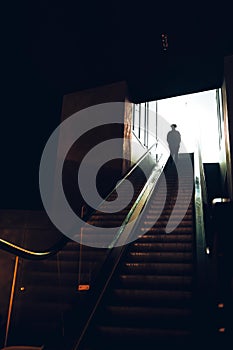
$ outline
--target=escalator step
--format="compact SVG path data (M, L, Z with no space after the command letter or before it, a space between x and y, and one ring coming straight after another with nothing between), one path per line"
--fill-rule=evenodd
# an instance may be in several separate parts
M156 221L150 220L152 221L146 220L148 221L144 221L144 225L146 229L148 226L161 227L165 227L168 222L167 220L159 220L155 222ZM172 218L174 219L169 223L172 224L179 224L176 226L183 227L192 227L193 225L192 221L188 221L182 220L181 222L177 221L176 222L176 218Z
M92 220L88 221L89 224L95 226L100 227L104 227L105 229L105 227L109 228L117 226L120 226L123 221L122 219L122 221L115 219L117 220L113 220L113 218L110 220L105 220L107 221L103 220L102 221L100 220Z
M20 314L15 317L21 316L20 317L22 324L28 322L35 322L39 323L39 322L43 323L44 320L49 321L54 321L54 323L58 317L59 319L62 315L62 312L67 311L71 308L70 304L64 302L62 303L59 301L53 303L49 302L38 302L37 304L33 303L33 301L24 302L23 309L22 307L20 308L20 301L17 301L15 305L16 308L17 306L19 311L20 310Z
M138 342L138 341L142 341L144 345L148 345L149 342L150 346L152 341L156 342L161 340L165 343L169 342L171 345L178 342L182 343L190 339L191 334L191 330L175 329L171 329L149 328L137 328L117 327L99 326L98 328L100 340L99 344L101 344L101 339L104 335L104 341L110 341L111 343L123 341L123 343L130 340L131 345Z
M35 285L30 285L26 286L24 292L20 295L18 299L20 300L27 299L24 301L28 304L29 303L29 299L31 303L35 299L37 304L43 301L45 303L51 303L51 304L59 302L67 303L70 300L78 299L78 295L77 284L72 285L74 286L60 285L62 286L57 286L57 289L55 285L52 286L50 285L43 287L39 287Z
M159 182L152 196L138 228L139 238L128 246L116 270L103 299L92 328L94 336L94 343L91 338L85 350L98 349L97 344L101 344L101 349L117 349L122 348L167 350L176 345L182 350L192 346L193 334L193 317L194 298L193 293L195 269L194 260L194 233L193 210L193 193L190 193L190 184L193 180L188 170L186 175L186 165L191 155L187 155L179 157L179 165L183 171L182 178L182 184L177 182L177 171L168 164L165 169L166 184ZM171 218L172 224L178 226L171 232L166 234L166 226ZM181 200L176 204L178 189L181 185ZM114 217L111 221L115 221Z
M186 203L181 202L183 203L176 203L175 210L182 211L180 210L185 210L185 213L188 210L192 210L192 202L187 208ZM162 207L159 201L155 201L154 203L149 206L150 211L151 210L155 210ZM169 211L171 212L172 208L173 210L174 202L173 204L169 204L167 203L164 209L166 211L170 210Z
M140 289L113 289L112 298L108 300L112 305L125 304L126 306L133 305L146 305L150 304L152 306L157 306L161 307L163 306L170 307L168 306L179 307L189 307L192 303L192 294L190 291L178 290L163 290L165 289L160 290Z
M171 290L190 290L192 287L192 276L169 276L171 275L166 276L146 275L143 274L139 275L133 275L121 274L119 277L119 286L129 288L137 288L146 289L144 288L153 289L151 288L164 289L171 288Z
M114 213L110 214L105 214L101 213L101 214L92 216L90 221L87 222L89 223L94 222L99 221L97 222L107 221L107 220L111 222L112 221L122 222L125 218L127 216L123 214L118 214Z
M108 326L113 326L136 327L142 329L149 327L150 329L151 323L155 327L167 329L178 329L182 326L182 329L191 329L191 318L192 314L191 309L185 308L173 308L149 307L142 306L138 307L132 306L107 306L105 312L105 316L108 321ZM102 324L103 319L99 320Z
M69 273L74 273L78 274L79 268L79 256L77 256L77 258L76 263L73 255L73 260L59 260L59 263L55 260L48 262L50 263L42 264L33 264L33 261L31 266L28 266L28 272L29 274L42 273L51 273L55 274L59 272L60 274ZM89 254L86 257L84 252L81 257L82 258L81 262L82 262L83 271L87 271L91 268L93 268L98 261L101 262L101 258L103 258L99 255L94 254ZM25 271L27 271L27 269L25 266ZM31 271L32 269L33 267L33 272Z
M163 221L167 222L169 220L170 216L171 215L166 215L164 214L159 218L158 223L159 221ZM182 219L182 221L187 221L192 222L192 215L190 214L185 214L185 215ZM147 221L153 220L155 218L155 214L154 216L152 212L151 214L146 215L145 217ZM175 213L173 213L173 218L178 217L179 219L179 214Z
M130 252L128 255L131 261L137 262L141 262L141 261L145 262L149 261L150 262L178 262L191 262L193 258L193 254L192 253L182 252Z
M166 208L167 207L163 208L162 212L161 213L161 209L158 208L158 206L153 207L155 208L150 207L147 212L148 215L155 215L153 216L160 214L165 215L169 217L170 217L171 213L171 210ZM175 209L173 213L174 214L179 215L185 213L185 215L192 215L192 208L191 208L184 212L184 210L182 209Z
M148 232L158 234L166 234L165 229L166 228L160 227L153 227L149 228L143 227L139 229L142 233L144 232ZM182 227L178 226L175 230L170 233L171 234L175 233L176 234L188 234L188 233L192 234L193 233L193 229L190 225L190 227Z
M150 234L146 234L141 236L137 241L138 242L168 242L181 243L192 242L192 235L190 234L176 234L172 233L174 234L153 234L155 235Z
M133 251L137 250L138 251L150 251L173 252L191 252L192 250L192 244L190 243L165 243L167 242L159 243L141 243L137 242L133 244L132 249Z
M55 256L50 259L54 263L58 264L58 262L62 265L69 264L67 265L71 264L75 265L79 264L80 254L80 250L79 250L75 252L73 251L64 251L60 252L58 257ZM104 255L105 255L103 250L99 248L100 249L93 249L93 251L86 251L86 246L83 246L81 254L81 261L88 264L93 261L102 261Z
M53 272L47 272L43 271L43 272L38 271L37 273L33 273L31 270L29 275L29 270L27 276L24 277L24 281L21 283L26 286L27 286L35 284L41 286L39 287L45 286L49 286L53 285L56 289L59 285L59 278L61 279L61 283L63 284L72 285L72 284L76 285L77 283L78 277L78 273L76 272L71 273L71 272L63 274L59 277L57 271ZM86 271L86 277L84 272L83 277L84 275L88 281L90 277L88 273Z
M193 270L193 266L192 264L184 263L150 263L133 263L125 262L122 271L129 274L129 273L134 275L142 273L148 274L152 274L153 273L159 275L188 275L192 274Z

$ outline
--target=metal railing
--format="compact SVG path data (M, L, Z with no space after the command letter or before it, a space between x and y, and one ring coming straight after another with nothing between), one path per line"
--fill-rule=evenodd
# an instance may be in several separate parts
M210 258L210 251L208 235L207 234L205 222L206 218L204 214L208 212L204 209L204 205L208 205L207 193L204 170L199 147L198 146L194 156L194 191L195 213L196 248L195 250L196 254L196 289L195 298L196 304L195 309L196 315L195 319L199 319L197 326L196 332L203 337L203 343L208 340L212 331L212 327L210 319L211 305L211 270L209 256Z
M0 249L2 249L10 253L23 258L25 259L36 260L42 260L47 258L55 254L63 248L69 240L68 238L64 236L55 244L47 249L43 251L34 251L27 249L26 249L11 242L4 240L0 238Z

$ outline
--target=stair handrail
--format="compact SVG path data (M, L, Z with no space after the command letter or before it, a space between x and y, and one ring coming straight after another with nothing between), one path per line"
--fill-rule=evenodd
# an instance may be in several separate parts
M67 242L71 240L67 238L69 237L63 236L59 241L50 247L46 250L42 251L35 251L27 249L8 241L1 238L0 239L0 249L2 249L10 253L23 258L31 260L42 260L47 258L55 254L63 248L67 243Z
M52 246L45 250L41 251L35 251L28 249L22 247L6 240L0 238L0 249L4 250L15 255L26 259L33 260L42 260L54 255L64 247L70 240L67 236L63 236L59 241ZM98 207L100 207L102 203L106 201L110 196L130 175L148 155L152 150L155 146L157 149L158 142L155 142L139 159L129 170L117 184L99 205ZM89 213L85 214L82 219L87 222L98 208Z

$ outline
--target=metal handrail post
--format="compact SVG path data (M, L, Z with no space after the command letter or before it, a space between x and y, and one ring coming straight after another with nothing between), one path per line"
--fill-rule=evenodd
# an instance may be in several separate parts
M16 281L18 269L19 258L17 255L15 258L15 262L13 276L11 290L9 305L7 318L6 331L5 336L4 347L8 346L7 345L9 330L11 319L13 304L13 302L14 298Z

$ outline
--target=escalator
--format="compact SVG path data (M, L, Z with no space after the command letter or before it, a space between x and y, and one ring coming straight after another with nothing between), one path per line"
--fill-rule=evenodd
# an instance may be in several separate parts
M165 181L161 180L162 176L158 177L142 211L142 217L135 227L139 238L124 246L110 249L113 254L117 251L118 257L113 260L108 248L97 248L85 246L70 240L59 253L41 261L31 261L22 259L17 281L8 345L39 346L45 345L45 350L82 350L132 348L154 348L166 350L172 346L177 346L181 349L195 347L200 340L197 336L197 298L196 294L197 276L196 267L197 259L195 227L194 195L190 197L184 214L182 214L190 189L190 181L193 185L193 171L185 173L192 155L182 153L178 163L183 172L181 184L177 170L173 162L168 161L164 169ZM90 217L88 222L99 227L109 227L122 225L139 195L151 180L151 176L145 186L145 175L138 169L131 174L130 180L134 186L134 195L128 206L114 215L104 214L97 210ZM107 255L115 264L101 291L100 296L94 297L94 286L99 284L97 277L108 262ZM92 299L97 301L95 306L88 316L86 325L81 330L83 311ZM179 220L180 214L182 219L174 230L165 232L171 216L173 221ZM84 285L89 286L90 290L83 294L78 288ZM117 194L114 190L107 199L113 202ZM164 163L158 167L161 175ZM165 205L161 208L161 204L165 199ZM88 237L92 232L84 232ZM177 200L181 192L181 198Z
M176 168L173 163L168 163L164 171L167 183L158 183L144 212L143 218L137 227L141 234L140 238L127 245L118 265L102 298L93 317L90 321L87 330L79 341L75 348L84 350L105 349L143 349L167 349L173 346L190 348L195 339L195 261L195 233L193 196L185 215L173 232L169 233L165 232L166 225L170 217L176 201L178 190L178 181ZM157 214L159 205L164 196L165 191L167 195L164 208L157 221L153 226L153 221ZM187 184L193 174L187 174L187 178L183 177L182 190L183 202L188 190ZM182 210L182 203L176 204L172 219L176 219ZM190 155L184 155L179 161L181 167L185 172L187 162Z

